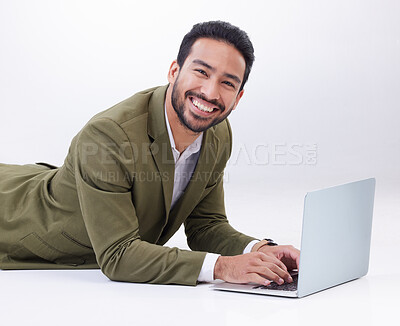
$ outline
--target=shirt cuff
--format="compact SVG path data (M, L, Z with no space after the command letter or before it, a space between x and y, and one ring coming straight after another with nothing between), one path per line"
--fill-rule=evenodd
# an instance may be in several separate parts
M203 264L199 275L197 281L202 282L210 282L214 281L214 269L216 262L220 255L218 254L211 253L207 253L203 262Z
M254 245L260 241L261 240L254 240L250 242L245 248L243 252L243 254L250 253L252 248L253 248Z

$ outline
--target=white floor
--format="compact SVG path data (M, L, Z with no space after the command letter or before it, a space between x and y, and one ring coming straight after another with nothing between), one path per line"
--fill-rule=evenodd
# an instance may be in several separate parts
M0 308L2 325L159 325L241 325L246 324L303 325L380 325L397 320L400 288L400 263L398 257L400 246L400 213L399 202L400 194L397 188L387 188L377 191L375 203L370 269L366 277L301 299L291 299L235 293L228 293L211 290L209 284L203 284L196 287L178 286L168 286L111 282L98 270L74 271L0 271ZM300 244L303 191L308 185L289 186L276 184L269 187L256 187L254 182L239 182L234 184L226 183L227 210L232 224L238 229L254 236L269 236L282 243ZM170 242L170 246L187 247L181 229Z

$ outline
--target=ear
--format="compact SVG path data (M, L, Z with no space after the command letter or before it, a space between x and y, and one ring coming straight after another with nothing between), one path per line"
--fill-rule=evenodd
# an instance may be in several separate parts
M236 98L235 103L232 109L233 110L235 109L244 93L244 89L242 89L239 93Z
M171 65L168 72L168 76L167 77L170 84L172 85L174 84L177 77L179 73L179 66L176 60L174 60Z

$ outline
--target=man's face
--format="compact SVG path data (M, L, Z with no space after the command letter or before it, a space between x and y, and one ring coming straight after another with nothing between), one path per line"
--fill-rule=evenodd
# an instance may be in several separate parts
M190 53L181 67L174 61L170 69L168 77L170 83L172 87L171 103L181 122L184 126L194 132L201 132L217 124L225 119L237 105L240 99L243 94L243 90L238 93L243 79L245 68L245 60L239 51L229 44L211 39L205 38L200 38L192 46Z

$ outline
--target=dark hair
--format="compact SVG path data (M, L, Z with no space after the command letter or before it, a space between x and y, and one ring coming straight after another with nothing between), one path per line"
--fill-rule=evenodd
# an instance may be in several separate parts
M177 62L180 67L182 67L187 57L190 53L192 45L200 38L210 38L216 40L225 42L233 46L241 53L245 60L246 66L242 83L240 87L239 92L242 90L248 78L255 58L253 46L247 34L236 26L234 26L227 22L219 21L212 21L195 24L192 28L191 31L186 34L183 39L178 53Z

